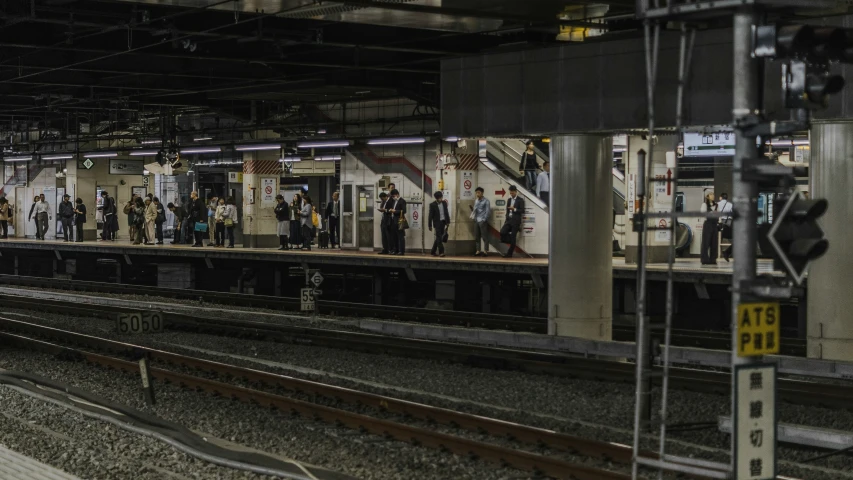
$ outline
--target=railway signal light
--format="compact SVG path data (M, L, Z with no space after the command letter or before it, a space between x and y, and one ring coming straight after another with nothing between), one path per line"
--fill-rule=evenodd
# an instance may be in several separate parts
M765 225L759 233L763 251L772 251L774 256L774 268L786 271L790 277L797 285L801 285L810 263L825 254L829 246L824 234L817 221L827 210L828 204L825 199L810 200L805 198L800 191L796 190L788 199L778 199L773 209L779 208L781 202L786 201L770 226Z

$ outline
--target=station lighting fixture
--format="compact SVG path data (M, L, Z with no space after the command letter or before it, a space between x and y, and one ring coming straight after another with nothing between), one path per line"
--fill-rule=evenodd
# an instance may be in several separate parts
M613 147L613 153L623 153L627 151L627 147Z
M58 154L54 155L42 155L41 158L43 160L62 160L73 159L74 156L70 154Z
M200 137L198 138L194 138L193 141L196 142L213 140L213 138L211 137Z
M154 144L158 144L162 143L162 140L160 139L149 139L147 140L142 140L140 143L144 145L149 144L147 145Z
M182 154L198 154L213 153L217 153L221 152L221 147L200 147L198 148L193 148L181 149L180 152Z
M339 161L343 158L342 157L341 155L323 155L319 156L315 156L314 159L316 161Z
M365 142L369 145L389 145L412 144L420 144L425 143L427 139L424 137L401 137L395 138L383 138L369 139Z
M104 158L117 157L119 153L113 152L94 152L90 153L85 153L82 155L86 158Z
M283 162L298 162L302 161L302 158L297 156L287 156L282 158L278 161Z
M131 156L156 156L159 152L156 150L140 150L138 151L132 151L128 154Z
M319 134L326 134L327 132L327 130L325 129L318 129L316 133Z
M281 149L281 144L262 144L258 145L241 145L235 146L235 151L261 151L276 150Z
M450 136L444 138L444 141L452 143L458 142L461 138L457 136Z
M347 147L351 146L352 141L348 140L317 140L315 141L305 141L297 143L297 147L305 149L314 148L336 148Z
M20 162L31 161L33 157L31 156L15 156L11 157L4 157L4 161L11 162Z

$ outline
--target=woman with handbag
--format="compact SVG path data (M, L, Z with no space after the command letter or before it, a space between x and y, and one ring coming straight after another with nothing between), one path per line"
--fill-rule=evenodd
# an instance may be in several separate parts
M226 209L223 215L226 234L229 244L226 248L234 248L235 240L234 231L238 221L238 215L235 201L233 197L229 197L226 202Z
M701 241L701 265L715 265L718 252L718 224L716 219L710 218L706 218L703 224L703 229ZM707 193L703 203L700 207L700 212L709 212L716 211L717 207L717 203L715 202L713 193Z
M297 248L302 243L301 234L301 218L302 198L300 194L295 194L289 208L289 226L290 230L289 243L290 247L287 248Z
M224 198L219 198L217 204L214 214L215 235L214 236L216 249L224 247L225 231L225 220L224 216L226 207Z
M302 201L303 203L301 208L300 215L302 230L303 244L302 249L310 251L312 238L313 224L312 213L313 215L313 205L311 199L307 193L302 196Z

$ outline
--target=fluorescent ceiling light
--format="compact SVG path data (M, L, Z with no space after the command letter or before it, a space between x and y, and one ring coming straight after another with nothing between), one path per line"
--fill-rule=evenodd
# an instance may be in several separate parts
M262 145L241 145L235 146L235 151L256 151L277 150L281 148L281 144L266 144Z
M97 153L99 152L91 152L93 153L88 153L84 154L84 157L89 158L100 158L117 157L118 155L117 153L113 152Z
M156 150L141 150L139 151L132 151L128 154L131 156L154 156L160 153Z
M399 138L384 138L370 139L365 142L369 145L386 145L409 144L421 144L426 142L426 138L422 137L401 137Z
M281 162L299 162L302 160L301 157L295 156L286 156L288 157L284 157L279 160Z
M325 129L318 129L317 132L317 134L326 134L327 132L327 130Z
M458 142L460 139L460 137L454 136L450 136L443 139L446 140L444 141L453 143L454 142Z
M182 154L192 154L213 153L217 153L221 151L221 147L205 147L201 148L195 148L181 149L180 152Z
M42 155L41 158L43 160L53 160L72 159L74 155L66 154L58 154L56 155Z
M328 148L343 147L347 147L351 145L351 141L347 140L320 140L318 141L310 141L298 142L297 145L298 148Z
M627 151L627 147L614 147L612 151L615 153L625 152Z
M809 145L809 140L807 139L797 139L793 140L793 145L798 146L805 146Z
M200 137L198 138L194 138L193 141L197 142L202 141L206 141L214 139L211 137Z
M4 160L10 162L18 162L31 161L33 157L31 156L17 156L13 157L4 157Z
M314 157L315 162L316 161L338 161L342 159L341 155L323 155Z
M142 139L141 144L159 144L163 142L162 140L158 139L154 140L150 139L148 140L143 140Z

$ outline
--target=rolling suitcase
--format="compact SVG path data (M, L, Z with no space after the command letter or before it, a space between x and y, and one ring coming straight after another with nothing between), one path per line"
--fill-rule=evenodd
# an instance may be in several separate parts
M328 231L323 230L319 233L318 238L318 244L319 248L324 249L328 249L329 247L330 236Z

